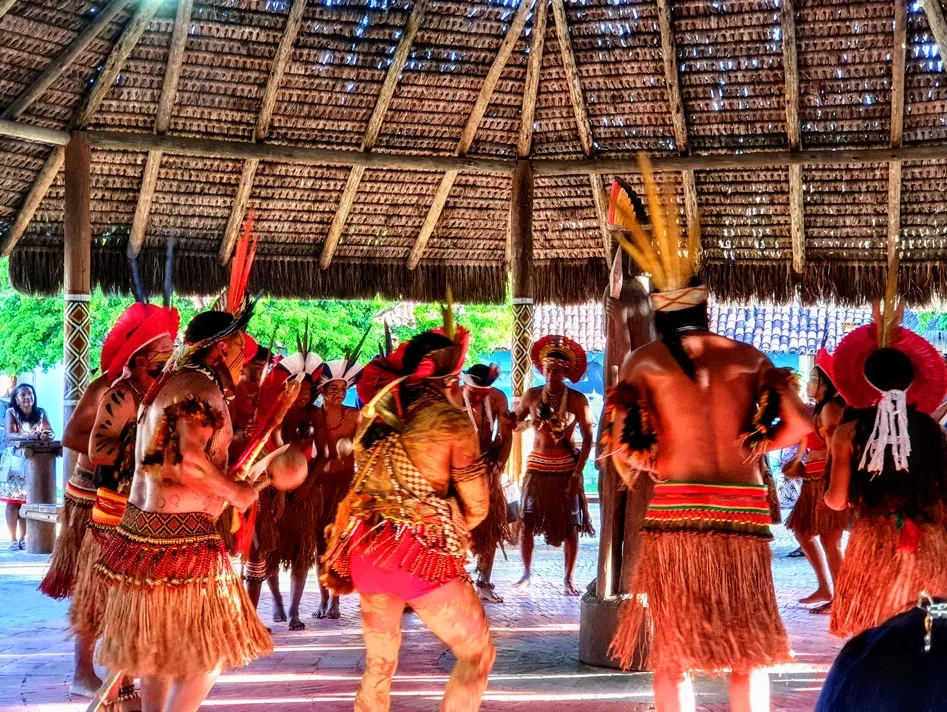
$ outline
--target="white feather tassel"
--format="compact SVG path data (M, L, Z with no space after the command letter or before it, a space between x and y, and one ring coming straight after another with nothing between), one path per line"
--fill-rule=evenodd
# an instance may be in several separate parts
M906 392L898 390L884 391L878 404L873 432L865 448L859 467L875 475L883 470L887 447L891 447L895 470L908 470L908 459L911 453L911 445L908 432Z

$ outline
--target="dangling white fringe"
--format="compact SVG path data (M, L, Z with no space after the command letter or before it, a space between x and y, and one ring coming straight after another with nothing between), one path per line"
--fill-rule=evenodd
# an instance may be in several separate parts
M893 390L884 392L877 406L877 413L873 431L864 451L859 468L876 474L882 471L887 447L891 447L895 470L907 470L911 446L908 431L906 396L905 391Z

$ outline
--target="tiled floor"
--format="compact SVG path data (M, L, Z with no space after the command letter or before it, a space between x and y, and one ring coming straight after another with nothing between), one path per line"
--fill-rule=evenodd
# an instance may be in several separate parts
M648 674L625 674L581 665L577 659L579 600L561 597L561 551L537 546L534 585L528 593L512 592L511 585L521 574L518 552L497 563L497 591L506 597L506 603L488 608L499 653L482 710L545 712L551 703L564 702L573 711L652 709ZM272 625L276 651L272 656L220 678L205 707L220 712L251 711L350 710L364 660L355 598L343 600L342 621L307 620L307 630L289 633L285 624ZM8 552L0 541L0 696L0 710L7 712L77 712L86 708L83 700L69 696L72 644L67 635L66 604L50 601L34 590L44 571L46 557ZM781 608L798 662L772 673L773 710L812 711L823 677L842 644L827 634L827 617L811 615L793 603L814 588L814 576L804 560L785 558L795 546L780 526L774 546L774 569ZM453 659L446 650L411 614L405 616L402 658L394 686L393 710L435 710ZM706 712L726 709L726 687L721 680L697 680L698 709ZM583 586L594 577L597 542L583 539L576 582ZM302 605L307 617L317 600L313 578ZM267 622L271 614L269 595L264 593L260 613Z

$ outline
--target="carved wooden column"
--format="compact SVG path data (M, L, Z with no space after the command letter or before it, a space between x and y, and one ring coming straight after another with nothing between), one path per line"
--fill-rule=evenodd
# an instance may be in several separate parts
M511 372L513 407L518 405L519 400L530 386L532 379L532 367L530 359L530 351L532 343L533 289L534 276L532 222L533 198L533 178L532 163L528 160L519 160L513 177L510 226L512 292L514 321L513 326L512 361ZM523 473L524 459L521 433L515 431L510 460L510 474L515 481L520 481Z
M64 425L69 422L75 407L90 382L90 321L89 304L91 287L90 148L87 136L84 132L76 132L67 146L65 156L64 264ZM78 454L67 450L64 462L64 472L67 479L74 466Z

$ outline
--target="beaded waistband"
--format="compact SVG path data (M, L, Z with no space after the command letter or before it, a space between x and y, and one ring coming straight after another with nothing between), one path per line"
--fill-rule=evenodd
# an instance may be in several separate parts
M121 522L121 530L125 536L145 542L151 541L155 543L171 544L178 542L193 542L218 538L214 517L204 512L146 512L129 503Z
M576 465L576 460L571 455L559 456L548 456L533 452L529 456L527 462L527 468L532 471L544 474L570 474L574 472Z
M770 538L769 525L771 521L766 486L746 484L716 484L681 482L658 483L644 521L644 529L651 531L685 531L742 534Z
M92 522L101 526L116 527L121 522L127 501L127 497L105 488L99 487L96 493L96 497L92 512Z
M805 463L804 468L803 480L815 480L822 479L826 471L827 461L823 459L824 460L817 460Z
M96 499L96 490L83 488L76 485L69 481L67 481L63 498L73 501L73 503L85 506L93 506Z

